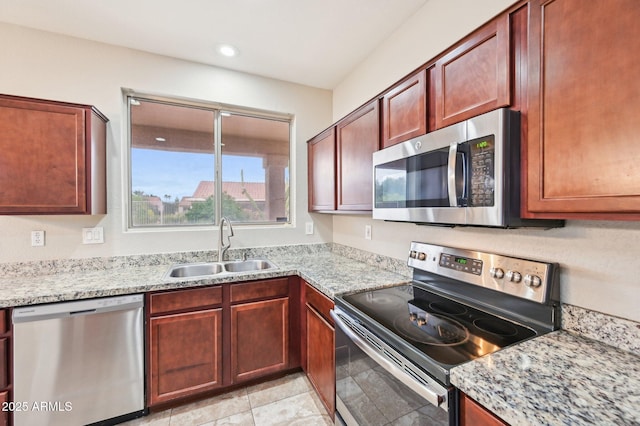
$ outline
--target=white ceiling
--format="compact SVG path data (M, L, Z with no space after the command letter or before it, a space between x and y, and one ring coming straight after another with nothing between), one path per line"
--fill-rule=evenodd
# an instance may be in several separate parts
M232 69L331 90L357 65L369 55L378 45L415 12L429 0L117 0L0 0L0 21L48 31ZM227 58L216 53L216 45L227 42L238 48L241 54L234 58Z

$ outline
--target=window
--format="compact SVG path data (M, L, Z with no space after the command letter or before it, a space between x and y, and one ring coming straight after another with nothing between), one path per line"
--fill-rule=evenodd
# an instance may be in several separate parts
M130 186L129 223L131 227L157 227L217 224L221 216L227 216L233 223L262 224L290 222L289 173L290 151L290 118L273 114L259 114L251 111L129 95L128 100L130 131Z

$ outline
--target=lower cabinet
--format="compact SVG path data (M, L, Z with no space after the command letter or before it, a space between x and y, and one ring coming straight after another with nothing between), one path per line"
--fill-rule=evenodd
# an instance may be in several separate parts
M488 410L465 394L460 391L460 426L504 426L508 424L503 421Z
M302 321L305 325L303 353L307 356L303 364L306 374L332 418L334 417L335 409L335 331L329 312L333 307L334 303L307 283L304 283L304 316Z
M11 330L8 310L0 310L0 404L3 408L5 403L11 401L11 389L12 389L10 372L11 368L10 356L11 350ZM3 410L0 413L0 426L10 425L10 411Z
M231 288L231 365L233 383L237 383L285 370L289 368L289 339L290 331L289 308L289 284L287 278L270 281L266 284L262 283L250 283L235 285ZM268 300L259 300L246 303L237 303L237 301L263 299L267 297L276 298Z
M147 294L148 317L147 326L148 345L147 354L148 375L147 406L154 407L169 404L174 405L185 398L202 396L214 392L222 392L225 388L253 380L257 380L300 367L300 351L299 298L299 280L296 276L240 283L227 283L216 286L158 292Z

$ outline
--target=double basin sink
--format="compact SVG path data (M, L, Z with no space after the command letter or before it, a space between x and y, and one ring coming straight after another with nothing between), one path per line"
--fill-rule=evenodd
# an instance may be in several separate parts
M246 260L236 260L215 262L180 264L172 265L165 275L164 278L182 278L205 277L225 274L226 275L237 273L259 271L278 268L277 266L267 259L250 259Z

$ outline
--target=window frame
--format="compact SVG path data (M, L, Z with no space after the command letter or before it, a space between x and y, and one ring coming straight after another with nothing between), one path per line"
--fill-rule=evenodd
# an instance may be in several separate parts
M296 200L295 193L295 183L293 177L295 173L295 116L290 113L282 113L254 108L174 96L151 94L130 89L122 89L125 117L124 124L126 137L124 145L123 166L124 173L122 186L124 191L123 204L124 227L126 232L157 232L199 230L218 227L222 216L222 141L222 133L221 122L223 113L287 122L289 126L289 144L288 177L289 197L288 220L281 222L272 221L266 222L253 221L239 222L233 222L233 227L260 228L287 228L295 226L294 217ZM158 102L171 105L196 108L208 110L214 112L214 162L212 166L214 170L215 194L215 201L214 222L206 224L160 225L146 226L133 224L132 201L131 195L133 190L132 173L132 146L131 99L154 102Z

